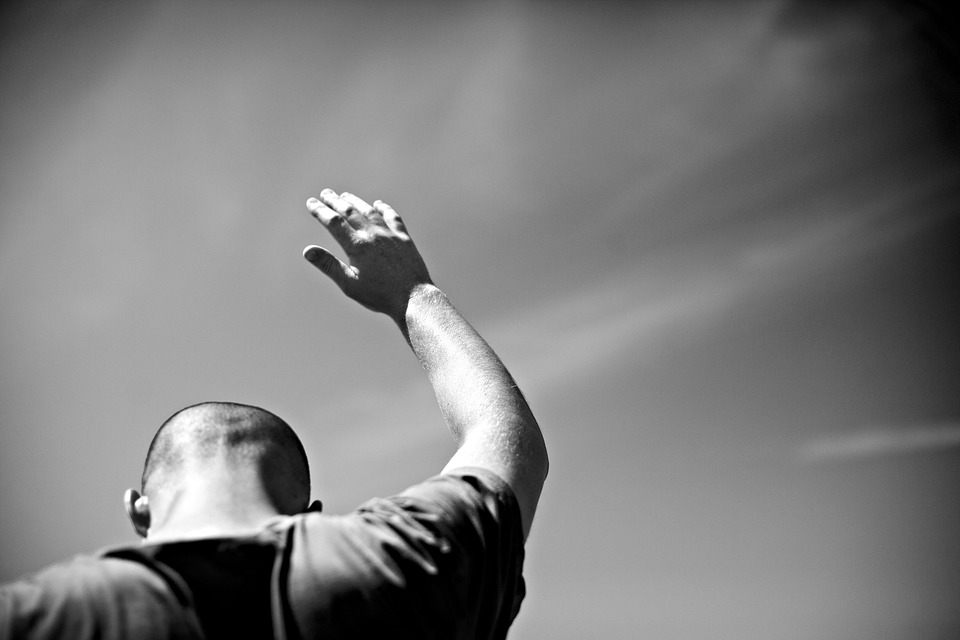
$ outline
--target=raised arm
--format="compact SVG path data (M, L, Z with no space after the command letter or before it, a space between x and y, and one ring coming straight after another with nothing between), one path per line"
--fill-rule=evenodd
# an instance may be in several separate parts
M307 202L308 209L328 230L347 255L348 265L319 246L308 246L303 257L331 278L347 296L375 311L386 313L394 320L424 368L433 387L444 418L459 448L443 471L474 465L493 471L509 484L519 500L524 536L528 534L548 468L548 458L540 429L521 392L496 354L432 282L427 269L398 214L380 200L371 205L348 193L338 194L329 189Z

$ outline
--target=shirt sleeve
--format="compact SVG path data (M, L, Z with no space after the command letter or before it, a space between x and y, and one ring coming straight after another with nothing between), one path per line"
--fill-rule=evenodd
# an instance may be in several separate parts
M525 594L522 568L524 553L519 507L511 488L493 472L470 466L439 475L389 498L369 500L347 517L305 517L294 527L288 598L302 636L347 637L504 638Z

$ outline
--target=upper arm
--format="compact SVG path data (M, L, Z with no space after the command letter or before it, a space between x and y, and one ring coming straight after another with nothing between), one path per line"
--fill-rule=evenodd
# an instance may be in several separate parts
M534 424L532 428L507 430L494 427L472 429L469 435L444 468L443 474L462 467L479 467L493 472L507 483L513 491L519 504L524 540L528 536L549 466L546 450L538 427Z

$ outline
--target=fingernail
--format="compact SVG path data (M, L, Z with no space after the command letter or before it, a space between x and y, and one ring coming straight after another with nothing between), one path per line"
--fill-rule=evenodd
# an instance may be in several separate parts
M314 208L321 204L319 200L314 197L310 197L306 202L306 206L309 208Z

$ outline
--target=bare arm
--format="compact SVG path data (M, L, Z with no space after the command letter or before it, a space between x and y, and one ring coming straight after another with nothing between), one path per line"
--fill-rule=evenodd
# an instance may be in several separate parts
M528 534L548 467L548 458L540 429L523 396L497 355L451 304L443 292L433 285L427 270L400 217L387 205L377 200L372 206L355 196L323 190L318 201L311 199L306 205L344 249L350 264L345 264L321 247L311 246L304 250L305 258L331 278L345 294L372 310L388 314L398 325L425 370L434 389L442 414L459 448L443 471L472 466L489 469L504 479L518 497L525 538Z

